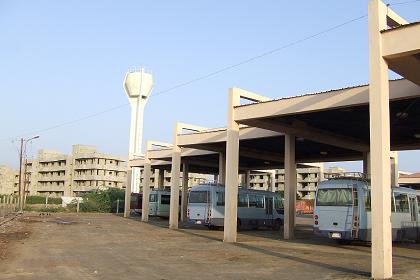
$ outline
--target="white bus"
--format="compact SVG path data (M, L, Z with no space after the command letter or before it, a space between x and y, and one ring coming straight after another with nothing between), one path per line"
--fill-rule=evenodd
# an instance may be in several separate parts
M361 178L343 176L340 178L336 178L321 182L317 189L314 210L314 234L334 239L343 244L348 243L353 240L371 241L371 207L370 184L368 180ZM411 240L420 241L420 193L409 188L401 187L392 187L391 207L392 241Z
M283 217L284 211L282 199L279 194L273 192L252 190L239 188L238 199L238 219L237 221L238 229L245 228L257 229L258 227L265 226L271 227L277 231L283 223ZM224 226L225 190L224 185L206 184L193 187L189 194L187 213L188 218L190 223L208 226L211 229Z
M154 190L150 192L149 201L149 215L151 216L155 216L164 218L168 218L169 217L170 207L170 191L160 190Z

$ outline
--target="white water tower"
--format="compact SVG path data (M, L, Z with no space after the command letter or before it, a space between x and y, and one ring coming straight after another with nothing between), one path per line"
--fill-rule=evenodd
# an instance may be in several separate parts
M131 108L130 142L129 143L129 160L141 156L142 136L143 131L144 109L153 88L153 78L152 74L145 71L142 67L141 69L130 69L127 73L124 80L124 89L129 100ZM133 168L132 171L131 188L131 192L140 192L140 168Z

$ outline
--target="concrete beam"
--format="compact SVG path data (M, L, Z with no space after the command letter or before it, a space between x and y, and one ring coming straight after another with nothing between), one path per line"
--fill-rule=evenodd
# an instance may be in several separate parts
M345 136L329 132L329 131L311 127L306 125L301 122L295 121L291 123L280 122L268 120L262 120L255 119L244 122L253 126L271 130L283 133L291 134L320 143L322 143L338 147L349 149L356 151L364 152L369 150L369 145L360 141L360 140Z

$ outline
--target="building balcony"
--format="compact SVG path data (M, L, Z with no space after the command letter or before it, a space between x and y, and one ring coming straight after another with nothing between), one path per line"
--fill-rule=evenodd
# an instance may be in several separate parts
M110 181L123 182L127 179L126 178L125 176L105 175L96 175L91 174L77 175L76 174L73 176L73 180L76 181Z
M126 172L127 170L127 166L123 165L104 164L90 163L83 164L79 164L75 163L73 167L74 170L94 170L98 169L103 170L117 171L122 172Z

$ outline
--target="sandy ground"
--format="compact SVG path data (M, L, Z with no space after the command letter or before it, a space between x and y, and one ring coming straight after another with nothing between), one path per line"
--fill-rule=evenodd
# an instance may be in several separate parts
M253 231L240 231L237 244L226 244L222 242L223 231L210 231L204 228L185 225L177 231L167 229L167 220L154 219L148 224L139 222L139 218L126 219L110 214L66 214L58 213L51 216L40 216L36 214L28 214L0 227L0 279L241 279L368 279L370 268L370 245L361 243L344 246L338 245L331 241L314 237L311 232L310 219L298 219L297 239L293 241L282 240L280 233L265 229ZM394 279L420 279L420 245L412 243L400 243L394 245Z

